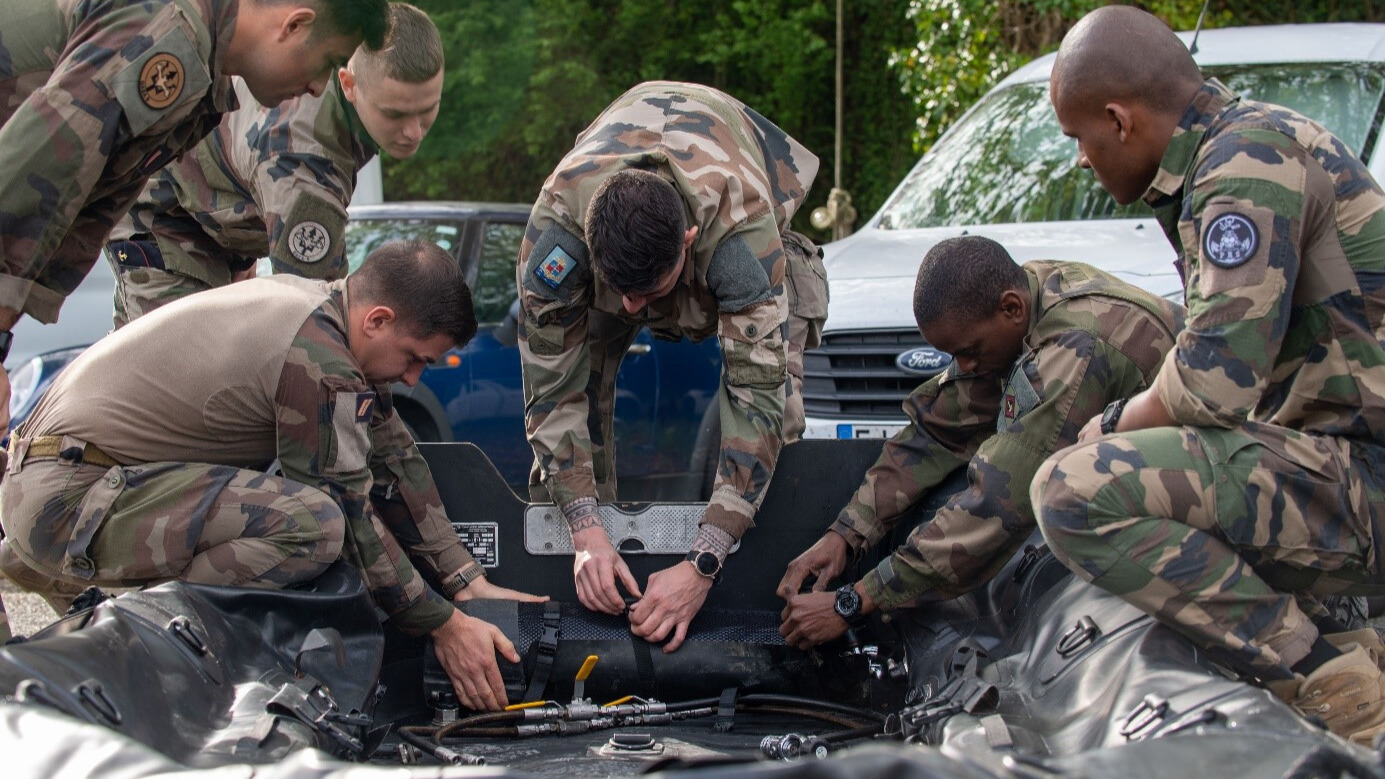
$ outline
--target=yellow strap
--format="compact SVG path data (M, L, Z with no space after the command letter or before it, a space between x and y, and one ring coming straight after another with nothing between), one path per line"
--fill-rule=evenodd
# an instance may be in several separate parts
M540 700L531 702L514 704L509 705L504 708L504 711L514 711L539 707L546 705L547 701Z

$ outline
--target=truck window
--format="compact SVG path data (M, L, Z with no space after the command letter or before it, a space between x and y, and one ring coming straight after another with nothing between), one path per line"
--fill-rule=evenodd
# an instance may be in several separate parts
M475 285L472 290L476 316L480 325L495 325L503 321L517 295L515 283L515 268L524 231L524 224L491 223L485 225Z

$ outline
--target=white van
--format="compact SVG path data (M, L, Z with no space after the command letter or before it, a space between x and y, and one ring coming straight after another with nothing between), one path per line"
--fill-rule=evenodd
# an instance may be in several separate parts
M1173 266L1174 252L1143 202L1121 208L1076 161L1076 143L1062 135L1047 96L1053 55L1041 57L1005 79L957 121L919 162L881 208L855 235L824 246L832 300L821 347L806 354L804 393L808 438L888 437L906 423L900 403L918 384L947 367L952 358L928 346L918 333L912 313L913 282L919 261L934 244L949 237L978 233L1002 243L1017 260L1054 259L1085 261L1157 294L1181 300L1181 282ZM1197 38L1194 56L1204 72L1249 98L1289 106L1322 123L1366 159L1375 178L1385 181L1385 153L1378 153L1385 95L1385 24L1327 24L1203 30Z

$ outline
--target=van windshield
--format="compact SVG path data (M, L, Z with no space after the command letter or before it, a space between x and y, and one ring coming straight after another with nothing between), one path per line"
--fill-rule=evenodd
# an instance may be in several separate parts
M1071 220L1149 217L1151 210L1140 201L1124 207L1117 205L1089 172L1076 166L1076 143L1062 135L1047 97L1047 82L1015 85L989 95L923 158L881 210L880 229L898 229ZM1369 154L1373 145L1385 81L1380 65L1299 63L1295 64L1207 69L1206 73L1248 98L1288 106L1324 124L1350 147Z

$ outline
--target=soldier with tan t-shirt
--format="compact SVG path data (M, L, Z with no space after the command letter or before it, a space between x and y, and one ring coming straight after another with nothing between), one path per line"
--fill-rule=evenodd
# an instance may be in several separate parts
M390 383L415 384L424 367L477 332L469 294L456 261L430 242L384 245L345 281L324 282L288 277L252 280L181 300L140 319L91 347L60 375L31 417L14 433L0 499L5 535L0 566L12 579L57 601L88 585L133 586L172 580L251 587L280 587L309 580L343 556L360 570L372 599L394 625L409 633L431 633L463 705L490 710L507 702L492 648L518 662L513 647L495 627L460 613L444 598L529 597L491 584L454 533L429 470L392 407ZM264 471L277 456L283 477Z

